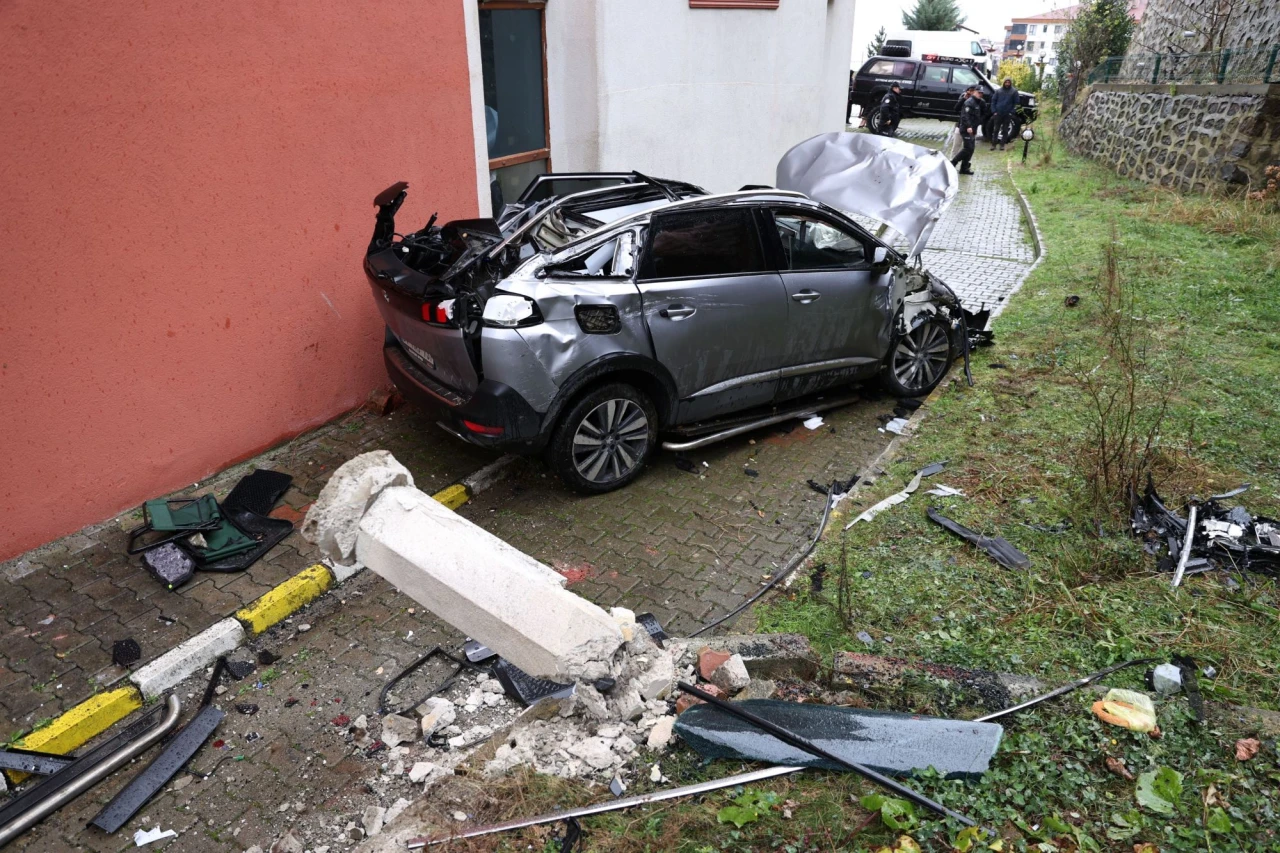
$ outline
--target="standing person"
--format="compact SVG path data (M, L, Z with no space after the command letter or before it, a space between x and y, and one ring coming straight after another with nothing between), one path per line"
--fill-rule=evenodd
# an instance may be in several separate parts
M994 117L994 132L990 141L992 150L1005 150L1006 143L1010 141L1018 99L1018 92L1013 86L1012 78L1005 78L1000 88L996 90L991 101L991 107Z
M901 119L900 96L901 90L899 84L895 82L882 99L879 106L880 116L880 134L888 136L896 136L897 129Z
M975 174L971 168L971 159L975 149L977 132L983 121L983 113L982 90L976 87L970 87L969 95L963 103L958 126L963 147L961 151L951 162L957 167L960 174L967 175Z

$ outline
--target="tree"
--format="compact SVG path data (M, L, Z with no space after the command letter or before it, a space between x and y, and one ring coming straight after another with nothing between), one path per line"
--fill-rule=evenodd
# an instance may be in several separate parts
M911 11L902 13L902 21L905 28L909 30L954 31L967 20L966 16L962 16L955 0L917 0L915 7Z
M1035 81L1034 69L1026 61L1019 59L1007 59L1000 62L998 70L996 83L1001 84L1006 77L1012 79L1014 87L1022 91L1034 91Z
M1130 12L1130 0L1092 0L1081 5L1080 10L1069 26L1057 50L1059 73L1079 72L1078 77L1085 75L1106 57L1123 55L1127 49L1134 30L1135 24Z
M882 25L867 46L867 54L868 58L880 55L888 34Z

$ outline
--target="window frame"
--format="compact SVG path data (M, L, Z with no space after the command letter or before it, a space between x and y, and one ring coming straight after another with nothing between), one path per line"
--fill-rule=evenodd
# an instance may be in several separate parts
M745 207L721 205L707 208L696 208L657 213L649 219L645 227L641 248L636 257L634 279L637 283L650 282L697 280L723 278L753 277L763 275L778 275L776 257L771 251L768 240L762 227L759 207ZM753 229L760 253L762 269L750 272L723 272L694 275L675 275L653 276L645 275L653 250L653 246L662 218L700 213L733 212L744 212Z
M874 265L873 258L876 245L856 224L842 222L824 211L787 205L773 205L761 210L768 227L763 231L769 235L766 241L772 264L779 274L794 273L811 273L870 270ZM863 246L863 260L857 264L848 266L793 269L788 267L776 220L777 215L794 216L821 222L843 233Z
M546 160L546 174L552 171L548 73L546 9L546 0L480 0L478 7L480 11L525 10L534 10L539 11L541 43L541 60L544 138L545 143L544 147L488 159L488 170L493 172L505 167L523 164L539 160Z

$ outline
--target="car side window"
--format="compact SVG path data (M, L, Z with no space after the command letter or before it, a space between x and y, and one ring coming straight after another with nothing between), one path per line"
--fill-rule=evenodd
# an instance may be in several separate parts
M948 75L950 69L944 66L926 66L923 81L927 82L944 84L948 82Z
M751 208L677 212L653 217L650 226L651 236L648 249L640 263L639 277L645 279L684 278L749 274L766 271L763 251Z
M872 64L866 73L876 76L893 76L895 63L891 60L879 60Z
M570 259L546 267L547 272L555 275L575 277L627 278L632 274L634 265L633 257L634 235L631 231L626 231L614 238L598 245L590 250Z
M791 213L778 212L774 219L782 247L784 269L793 271L852 268L864 263L866 255L863 243L852 235L822 220Z
M916 70L916 64L912 62L898 61L894 63L894 76L906 79L910 79L914 78Z
M979 84L979 78L977 74L970 69L957 67L953 69L952 82L966 86L975 85Z

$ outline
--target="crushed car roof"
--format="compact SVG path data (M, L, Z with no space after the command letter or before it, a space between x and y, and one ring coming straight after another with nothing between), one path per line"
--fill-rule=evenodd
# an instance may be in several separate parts
M908 257L917 256L925 247L935 225L958 193L958 173L942 152L887 137L863 133L833 132L815 136L796 145L783 156L777 167L776 184L781 189L797 191L834 208L870 217L886 224L906 237L909 244Z

